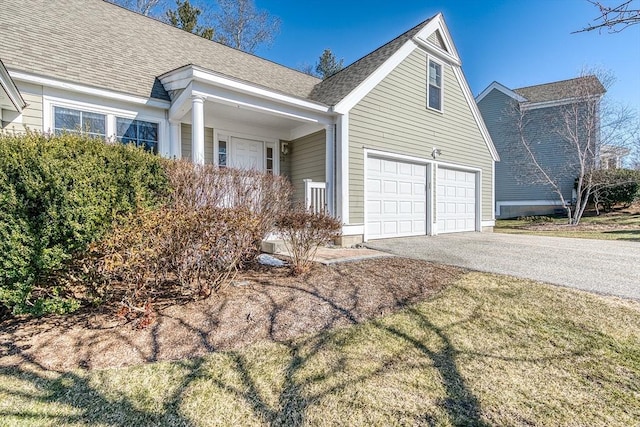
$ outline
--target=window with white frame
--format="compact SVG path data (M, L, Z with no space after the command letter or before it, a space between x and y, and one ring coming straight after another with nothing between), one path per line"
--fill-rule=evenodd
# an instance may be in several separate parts
M98 107L94 110L81 105L77 105L62 103L52 106L52 120L51 127L57 135L63 132L80 133L94 137L104 139L112 137L123 143L132 143L154 153L158 152L160 122L142 120L131 117L125 117L116 111L111 111L106 108L102 112Z
M427 97L428 107L442 112L442 97L443 93L442 86L442 65L430 59L428 62L428 78Z
M146 150L157 154L158 150L158 123L150 122L141 120L116 117L116 138L123 143L132 143L138 146L142 147Z
M97 138L106 138L106 126L107 118L105 114L67 108L56 106L54 109L54 122L53 129L56 134L60 134L64 132L79 133L85 134Z
M227 143L226 139L220 139L218 143L218 166L221 167L226 167L227 165Z

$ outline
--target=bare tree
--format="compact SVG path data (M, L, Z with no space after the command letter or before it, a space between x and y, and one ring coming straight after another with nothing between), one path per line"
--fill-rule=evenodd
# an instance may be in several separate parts
M624 147L634 143L637 133L637 123L631 110L611 104L603 96L614 80L610 73L598 72L598 78L590 72L583 72L580 77L564 84L558 105L545 108L531 108L526 102L514 103L512 113L516 118L515 129L519 143L514 148L520 151L517 167L520 176L531 184L541 184L549 187L557 196L566 210L569 224L578 225L588 203L594 184L593 175L599 166L599 152L604 147ZM567 184L575 183L571 198L567 195Z
M271 15L266 11L256 9L255 5L253 0L217 0L219 10L214 14L215 30L215 40L221 43L246 52L253 53L259 45L270 44L279 30L280 24L279 18Z
M582 29L574 32L582 32L596 30L600 30L607 28L610 33L616 33L621 31L630 26L640 23L640 1L636 0L627 0L615 6L606 6L603 1L591 0L586 0L595 6L599 9L600 15L593 20L594 24L589 24Z
M108 0L111 2L119 5L130 10L137 12L146 16L152 15L155 8L161 6L164 2L161 0Z

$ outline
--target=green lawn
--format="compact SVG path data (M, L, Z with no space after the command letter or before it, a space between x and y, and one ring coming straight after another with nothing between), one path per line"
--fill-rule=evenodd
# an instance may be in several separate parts
M548 236L614 240L640 241L640 213L629 213L625 214L607 214L599 216L584 216L578 227L568 227L566 218L553 218L550 223L519 219L497 220L494 232L514 234L531 234Z
M640 303L548 286L529 281L472 272L428 301L373 321L283 343L262 343L237 351L221 352L202 358L99 371L51 372L34 366L0 370L0 425L200 426L221 425L347 425L351 426L442 425L631 426L640 423Z

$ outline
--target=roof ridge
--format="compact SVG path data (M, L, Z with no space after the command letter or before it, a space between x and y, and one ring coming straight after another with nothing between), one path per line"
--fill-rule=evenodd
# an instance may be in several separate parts
M532 88L542 86L550 85L559 83L563 83L573 81L587 78L596 77L595 75L591 74L590 75L574 77L574 78L565 79L551 82L543 83L532 85L511 89L512 90L514 91L519 90Z

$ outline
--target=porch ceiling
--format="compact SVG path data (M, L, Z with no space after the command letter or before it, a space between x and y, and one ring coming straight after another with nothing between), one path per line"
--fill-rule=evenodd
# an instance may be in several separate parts
M252 133L256 135L267 136L284 140L289 140L299 137L300 133L311 133L324 128L319 124L315 124L308 121L253 110L248 107L217 102L204 101L204 126L232 131ZM192 123L191 110L182 117L180 121L184 123Z

